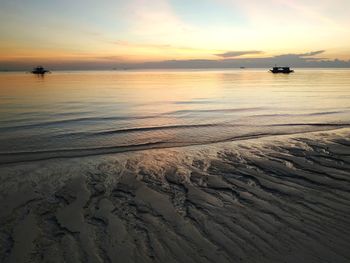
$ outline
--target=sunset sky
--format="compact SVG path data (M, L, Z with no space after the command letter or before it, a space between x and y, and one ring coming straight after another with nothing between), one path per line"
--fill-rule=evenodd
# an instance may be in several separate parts
M95 68L117 64L128 64L172 60L191 60L195 59L214 60L252 58L267 58L287 54L306 54L316 52L308 56L314 59L341 60L350 60L350 0L221 0L99 0L63 0L59 1L49 0L0 0L0 69L5 67L20 68L39 63L53 66L79 67L87 64Z

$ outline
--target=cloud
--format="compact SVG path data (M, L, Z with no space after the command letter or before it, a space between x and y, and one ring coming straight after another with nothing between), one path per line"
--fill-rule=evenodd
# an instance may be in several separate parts
M138 48L160 48L162 49L173 48L173 46L169 44L160 44L144 43L140 43L132 42L121 40L116 40L118 41L113 41L112 44L114 44L118 46L122 46Z
M151 1L143 0L130 0L128 3L128 21L129 23L128 34L138 38L153 40L157 40L159 42L168 42L175 43L177 39L181 38L184 34L192 31L192 27L186 23L177 15L170 2L165 0L155 0Z
M319 50L317 51L313 51L304 53L294 54L286 54L278 55L274 57L277 61L285 61L285 63L289 61L291 63L298 63L302 62L319 61L327 60L326 58L322 58L314 57L312 57L325 52L325 50Z
M127 66L134 69L141 68L161 68L165 69L174 68L238 68L243 66L249 68L269 68L275 65L282 66L287 66L305 68L313 68L311 67L320 68L334 67L341 68L350 68L350 60L348 61L336 59L332 60L325 58L317 58L311 57L325 52L322 50L318 51L313 51L305 53L295 54L284 54L268 57L257 57L259 58L250 57L246 58L242 57L227 57L224 59L202 59L180 60L172 60L153 62L149 62L130 64Z
M229 51L224 53L216 54L214 55L225 58L230 58L237 57L250 54L261 54L264 52L262 51L257 51L252 50L248 51Z
M320 50L316 51L310 52L300 54L296 54L300 57L306 57L313 56L324 53L326 51L324 50Z
M0 60L0 69L19 69L28 70L34 65L44 62L45 66L52 70L63 69L111 69L113 68L122 69L126 68L131 69L178 69L195 68L199 69L204 68L238 68L242 67L251 68L269 68L275 65L282 66L290 66L294 68L327 68L331 67L338 68L350 68L350 61L336 59L332 60L325 58L312 57L323 53L323 50L304 53L284 54L267 57L236 57L221 59L200 59L168 60L148 62L132 62L125 60L121 57L115 56L78 57L66 58L61 60L53 59L41 59L33 60L33 58L19 58L16 60Z
M93 57L92 59L100 60L104 60L119 61L123 60L125 59L121 56L95 56L97 57Z

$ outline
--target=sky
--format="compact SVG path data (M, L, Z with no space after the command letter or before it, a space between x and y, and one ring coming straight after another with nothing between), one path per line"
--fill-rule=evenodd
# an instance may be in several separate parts
M350 67L350 0L181 0L59 0L0 0L0 69L24 69L39 64L59 69L89 69L129 67L235 67L241 65L262 67L275 62L297 66L319 66Z

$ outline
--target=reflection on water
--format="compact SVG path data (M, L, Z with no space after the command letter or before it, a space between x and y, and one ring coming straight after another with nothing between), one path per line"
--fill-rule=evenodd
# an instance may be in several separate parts
M25 73L0 73L0 150L3 162L29 158L43 158L47 156L76 156L129 150L211 143L221 141L280 134L332 129L350 125L350 70L321 70L297 70L296 74L284 75L271 74L263 70L179 71L77 72L55 72L42 78Z

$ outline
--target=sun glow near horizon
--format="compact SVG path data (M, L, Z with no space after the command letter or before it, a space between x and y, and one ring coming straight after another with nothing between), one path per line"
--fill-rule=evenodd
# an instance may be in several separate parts
M0 20L0 65L20 66L38 62L57 64L91 63L97 66L115 63L140 63L152 61L204 59L212 60L221 59L217 54L232 52L242 52L233 58L260 58L285 54L296 54L319 50L326 50L318 58L350 60L350 19L347 14L350 9L350 2L345 0L332 1L328 0L314 1L289 0L245 1L223 0L186 1L178 0L163 0L97 1L46 1L45 2L12 0L2 2L0 12L1 16ZM253 54L248 52L257 50L261 52Z

